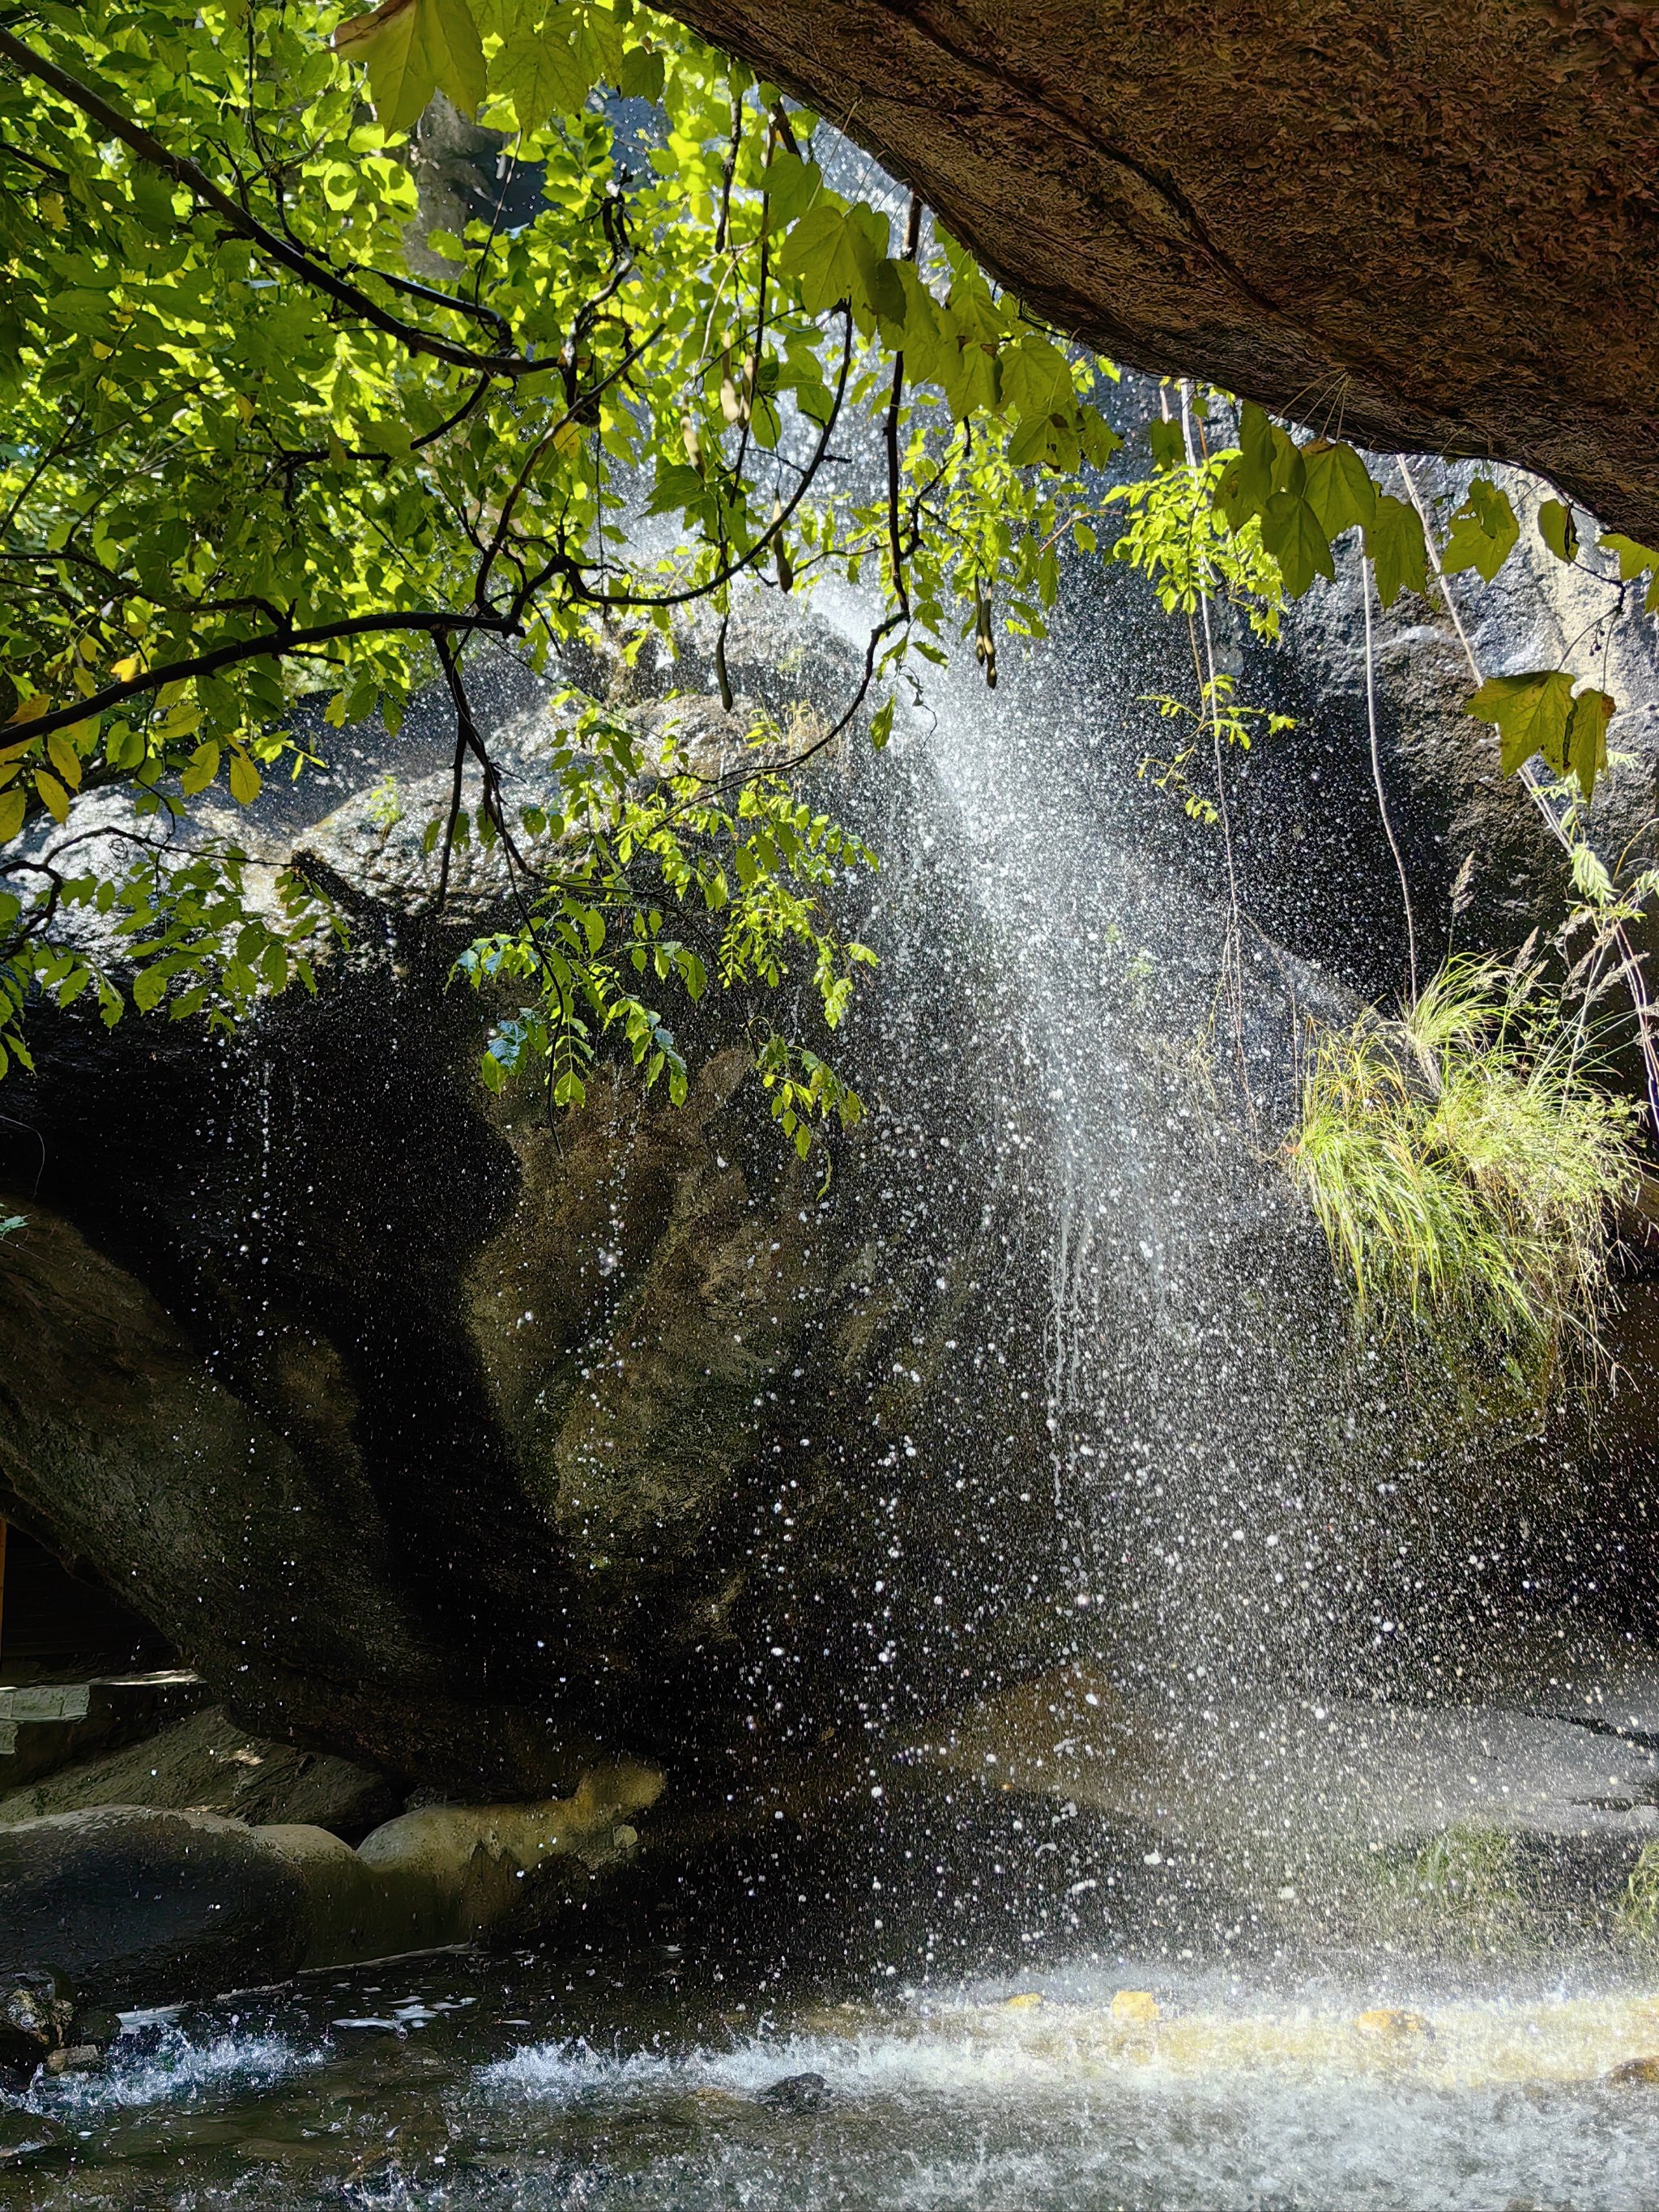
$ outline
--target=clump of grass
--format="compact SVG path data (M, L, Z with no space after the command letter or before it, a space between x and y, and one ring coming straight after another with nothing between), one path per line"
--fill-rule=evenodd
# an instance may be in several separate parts
M1659 1844L1650 1840L1643 1844L1629 1875L1619 1910L1619 1918L1628 1933L1638 1942L1650 1946L1659 1942Z
M1433 1835L1416 1850L1385 1861L1381 1899L1386 1914L1384 1925L1394 1936L1487 1953L1514 1952L1525 1947L1532 1923L1516 1838L1508 1832L1475 1823L1461 1823Z
M1611 1209L1639 1185L1632 1107L1597 1085L1582 1027L1496 963L1463 960L1443 967L1398 1022L1370 1016L1351 1030L1322 1036L1304 1085L1300 1124L1287 1147L1289 1170L1309 1199L1361 1313L1376 1335L1431 1348L1465 1382L1506 1384L1540 1405L1571 1371L1593 1372L1602 1358L1599 1327L1610 1297Z

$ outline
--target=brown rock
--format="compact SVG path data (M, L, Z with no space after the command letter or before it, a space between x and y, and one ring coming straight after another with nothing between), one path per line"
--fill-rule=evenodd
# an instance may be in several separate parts
M1520 0L1433 0L1403 12L1387 0L1188 3L1152 11L1117 0L1015 0L991 10L975 0L834 0L824 8L781 8L760 0L677 0L671 10L834 119L908 181L1030 307L1124 361L1162 373L1185 371L1378 447L1510 459L1548 475L1616 529L1659 541L1659 454L1650 397L1659 372L1659 49L1632 10Z

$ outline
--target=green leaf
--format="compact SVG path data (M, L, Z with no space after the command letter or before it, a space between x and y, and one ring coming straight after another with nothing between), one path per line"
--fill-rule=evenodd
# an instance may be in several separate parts
M462 114L472 118L483 100L486 79L484 58L476 23L465 0L418 0L418 33L437 87Z
M823 186L818 165L784 149L775 150L763 175L762 185L770 202L775 228L793 224L809 210Z
M1274 428L1266 412L1254 403L1245 402L1240 415L1240 465L1233 496L1241 522L1264 511L1273 491L1277 454Z
M26 793L21 788L0 793L0 846L8 843L16 837L22 829L27 803Z
M245 751L234 747L229 767L228 780L232 795L236 803L243 806L251 805L258 796L261 787L261 777Z
M70 809L70 796L57 778L43 770L35 770L33 780L37 793L54 818L60 825L66 821Z
M1504 773L1513 773L1538 754L1559 772L1565 767L1565 743L1574 678L1561 671L1540 671L1488 678L1466 703L1465 712L1495 725L1499 732L1501 763Z
M146 968L137 975L132 986L133 1003L141 1012L152 1012L166 994L167 975L160 966Z
M1573 698L1566 727L1564 768L1577 776L1583 795L1587 802L1592 799L1596 775L1605 769L1607 761L1607 729L1618 704L1613 697L1593 687Z
M334 51L366 66L376 118L386 131L407 131L417 121L435 89L436 78L424 39L419 34L422 0L383 0L383 4L368 15L349 19L334 32Z
M1380 601L1386 609L1403 590L1407 587L1425 597L1428 590L1427 550L1420 519L1414 506L1387 495L1377 495L1374 513L1364 531L1365 550L1374 568Z
M218 775L220 763L220 748L216 741L207 740L196 748L180 777L180 788L185 796L193 796L211 785Z
M593 85L592 76L578 55L561 20L567 12L560 9L547 21L540 23L515 15L509 19L512 27L489 66L490 90L511 101L519 126L526 131L539 129L556 115L580 113Z
M804 306L810 314L823 314L844 301L853 304L867 299L877 259L863 234L842 208L820 203L812 207L793 224L776 258L779 274L797 283Z
M82 769L79 756L64 732L52 732L46 739L47 753L64 783L71 790L78 790L82 781Z
M1328 540L1351 526L1369 524L1375 515L1378 489L1358 453L1350 445L1317 443L1302 448L1306 473L1304 495Z
M1262 544L1278 562L1288 592L1295 599L1304 595L1317 575L1333 579L1334 571L1328 540L1306 497L1285 489L1274 493L1268 501L1261 524Z
M1608 533L1598 539L1600 549L1613 554L1617 559L1620 581L1629 581L1650 569L1659 568L1659 552L1620 533Z
M1455 511L1441 563L1446 573L1454 574L1473 568L1488 583L1493 580L1518 539L1519 526L1508 495L1488 479L1477 477L1471 483L1464 503Z
M895 703L893 696L890 695L874 714L871 722L871 737L873 747L878 750L884 748L890 738L894 715Z
M1576 525L1570 507L1558 499L1543 501L1538 512L1537 523L1540 537L1549 550L1560 561L1570 563L1576 558L1579 542Z
M624 50L617 76L617 89L624 97L642 99L656 103L662 99L665 80L665 64L663 53L653 46L639 45Z
M1181 424L1176 420L1153 417L1149 425L1149 438L1154 465L1159 471L1166 471L1184 463L1186 456L1185 443Z

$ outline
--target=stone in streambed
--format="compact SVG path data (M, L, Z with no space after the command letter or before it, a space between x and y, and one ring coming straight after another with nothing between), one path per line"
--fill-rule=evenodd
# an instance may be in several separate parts
M1642 2056L1626 2061L1610 2069L1603 2078L1609 2086L1626 2087L1659 2087L1659 2057Z
M69 2131L58 2122L30 2112L11 2110L0 2112L0 2171L22 2165L58 2148L70 2140Z
M75 1990L25 1963L44 1954L61 1960L102 2002L173 2001L288 1978L301 1969L527 1934L632 1854L638 1839L630 1819L652 1804L663 1784L658 1771L617 1760L588 1774L569 1796L528 1804L422 1808L383 1825L355 1850L324 1828L299 1824L254 1827L210 1814L118 1806L0 1826L0 2063L27 2081L52 2049L100 2043L95 2021L77 2029Z
M21 1965L14 1967L0 1987L0 2079L17 2087L25 2087L50 2053L64 2044L69 2036L76 2009L76 1992L64 1977L51 1967Z
M794 2113L818 2111L829 2106L832 2098L826 2078L817 2072L807 2071L779 2080L760 2092L757 2100L775 2110Z
M45 2063L45 2071L54 2076L74 2073L93 2073L100 2070L105 2062L105 2051L94 2044L77 2044L62 2047L48 2053Z
M184 1998L289 1977L301 1964L306 1947L305 1887L294 1864L240 1823L209 1815L117 1806L0 1826L0 1990L17 1984L20 1969L44 1954L56 1960L100 2002L141 2002L153 1991ZM72 1998L61 2027L39 2044L38 2057L68 2040L75 2008Z
M1415 2011L1392 2008L1376 2008L1357 2014L1352 2024L1357 2033L1370 2040L1384 2043L1401 2043L1417 2039L1433 2039L1434 2031L1427 2018Z

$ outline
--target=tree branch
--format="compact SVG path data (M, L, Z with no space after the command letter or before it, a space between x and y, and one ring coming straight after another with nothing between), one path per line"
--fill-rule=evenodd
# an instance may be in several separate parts
M348 638L401 631L423 631L433 636L453 632L512 635L520 626L520 611L516 608L504 613L416 610L368 615L299 629L278 630L249 638L228 641L206 652L151 669L24 723L12 722L0 727L8 753L55 731L88 720L136 696L151 693L171 683L210 675L247 659L283 655Z
M211 179L193 161L174 153L94 90L6 30L0 28L0 55L21 74L40 81L144 161L186 186L237 234L258 246L270 259L410 349L470 371L510 379L546 370L550 363L511 354L483 355L404 321L325 264L269 227ZM475 306L421 288L422 295L441 301L453 313L477 313Z

